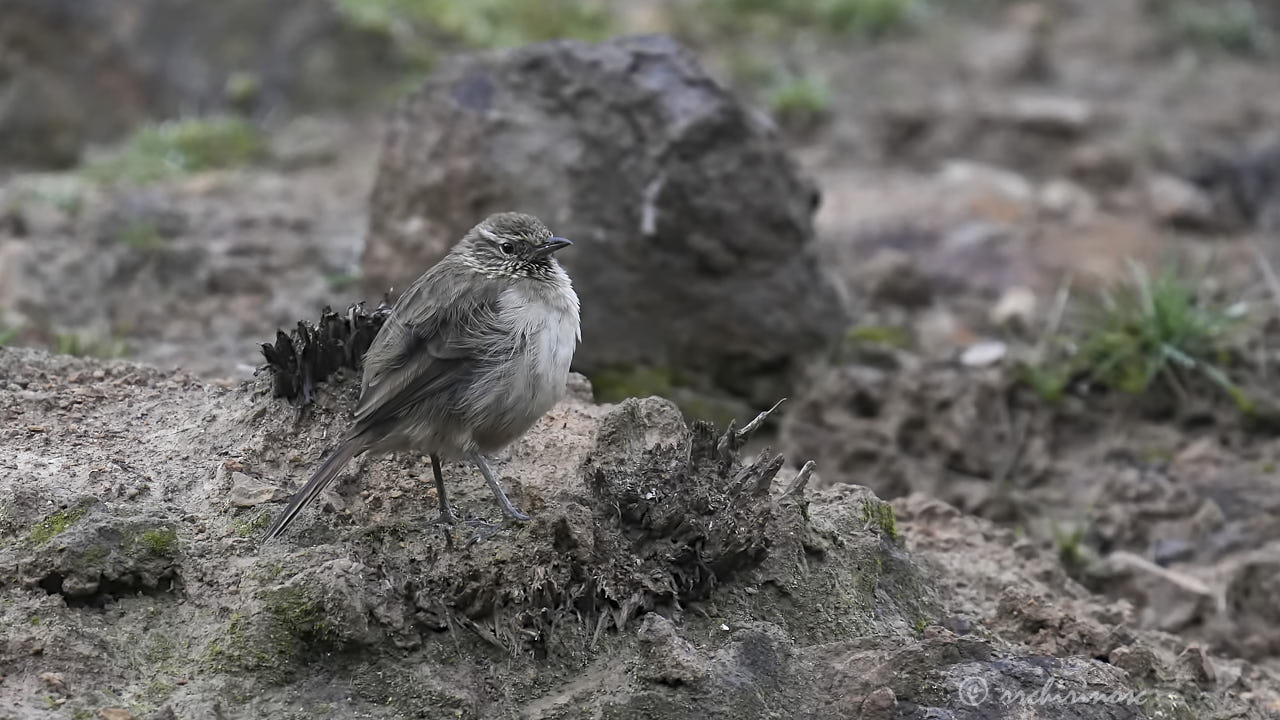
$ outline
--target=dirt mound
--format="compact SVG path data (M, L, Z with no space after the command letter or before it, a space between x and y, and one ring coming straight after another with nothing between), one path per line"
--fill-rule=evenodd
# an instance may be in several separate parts
M1042 555L1006 541L1008 533L935 503L899 505L911 522L896 524L893 511L865 489L847 486L813 493L771 451L740 461L741 432L686 424L670 402L653 398L602 406L589 403L590 387L575 375L569 397L500 460L505 483L536 519L473 546L433 528L430 471L421 458L377 458L340 479L290 535L263 547L257 539L279 502L304 477L341 428L357 387L351 381L322 383L301 415L274 393L267 376L227 390L142 367L2 349L0 359L2 503L0 693L9 698L4 717L86 716L103 708L120 708L134 717L573 717L583 712L609 717L926 717L1005 717L1019 709L999 698L1052 681L1065 688L1170 691L1193 717L1229 708L1257 718L1270 681L1260 671L1208 657L1207 668L1233 668L1227 686L1253 690L1254 705L1199 689L1166 648L1175 640L1129 631ZM463 515L494 515L488 492L467 466L445 469ZM1156 705L1055 705L1055 717L1152 716ZM1096 660L1107 655L1152 657L1148 676ZM991 698L972 695L980 679Z

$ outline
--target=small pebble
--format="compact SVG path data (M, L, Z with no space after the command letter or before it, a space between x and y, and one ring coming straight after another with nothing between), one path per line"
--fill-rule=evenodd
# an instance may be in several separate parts
M967 367L985 367L995 364L1004 358L1008 349L1004 342L991 340L993 341L982 341L969 346L961 355L960 362Z

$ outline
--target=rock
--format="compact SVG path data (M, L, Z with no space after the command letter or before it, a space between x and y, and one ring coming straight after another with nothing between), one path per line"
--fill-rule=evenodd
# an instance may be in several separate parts
M1157 221L1169 226L1201 229L1211 226L1214 220L1214 208L1211 198L1194 185L1175 176L1161 174L1148 179L1146 186L1147 199L1152 213Z
M1034 188L1027 179L1015 172L999 167L964 161L949 161L939 173L940 180L946 185L970 189L980 188L994 195L1001 195L1019 204L1019 215L1035 196ZM1009 218L993 217L988 219L999 221Z
M944 306L934 306L921 313L914 324L915 348L926 357L953 357L957 348L968 344L974 338L954 312Z
M882 687L873 691L863 702L858 716L859 720L893 720L898 717L897 711L898 703L891 687Z
M984 110L984 116L988 121L1013 126L1021 129L1054 135L1077 136L1084 134L1094 123L1096 114L1093 107L1084 99L1067 96L1037 95L1019 95L993 99Z
M1030 330L1034 323L1037 304L1037 299L1034 291L1025 286L1015 286L1005 291L991 310L989 314L989 319L992 324L998 327L1007 327L1024 331Z
M1190 521L1190 528L1203 538L1220 529L1225 524L1225 516L1219 505L1210 498L1205 498Z
M1197 685L1206 688L1214 688L1217 684L1217 674L1212 661L1203 647L1198 645L1193 645L1187 647L1178 657L1180 667L1186 671Z
M993 365L1001 361L1008 354L1008 347L1006 343L994 340L987 340L975 343L969 346L961 353L959 360L962 365L975 368L986 367Z
M40 675L39 679L52 690L59 692L66 692L67 688L63 675L61 673L45 672Z
M33 538L34 549L18 563L18 575L25 586L61 596L70 604L80 603L99 607L107 601L141 592L171 593L180 589L182 582L178 569L178 538L172 520L160 515L147 515L125 518L104 516L100 510L77 507L50 516L46 521L54 534L44 533Z
M1122 187L1129 182L1136 172L1137 161L1131 149L1123 146L1084 142L1074 146L1066 156L1066 168L1071 178L1095 190L1099 188L1112 189Z
M1097 214L1098 201L1086 188L1068 179L1058 178L1045 183L1039 190L1038 201L1041 211L1052 217L1062 219L1079 226L1087 223Z
M837 291L819 267L813 244L812 217L819 195L790 159L776 130L708 76L692 53L664 36L625 37L594 45L562 40L508 51L464 56L447 63L400 107L389 129L371 202L371 222L363 258L365 289L380 296L389 287L402 288L442 255L476 222L493 211L519 209L538 215L576 245L561 255L582 301L583 341L575 356L575 368L592 377L601 392L600 372L648 367L689 385L772 405L803 358L823 348L847 326Z
M930 304L933 297L931 280L921 272L919 266L910 254L894 249L883 249L868 258L859 269L858 284L864 287L869 297L876 301L908 308L921 308Z
M1111 651L1108 657L1110 663L1124 670L1137 680L1149 679L1155 676L1159 662L1154 652L1149 648L1144 647L1122 646Z
M229 502L236 507L253 507L277 499L279 490L276 486L269 484L240 472L232 472L232 486L228 495Z
M101 720L133 720L133 715L127 710L123 708L116 708L109 707L99 709L98 716Z
M655 670L646 679L663 684L692 686L707 679L711 672L709 665L699 654L693 645L679 635L676 629L669 620L655 613L646 613L637 632L640 641L651 646L652 659L648 666Z

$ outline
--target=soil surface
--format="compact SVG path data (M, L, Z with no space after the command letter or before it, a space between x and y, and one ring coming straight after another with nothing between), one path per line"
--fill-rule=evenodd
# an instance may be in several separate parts
M891 508L865 489L848 486L813 492L768 451L743 464L738 431L686 425L673 404L654 398L609 405L591 404L587 382L575 375L571 395L498 462L515 501L536 519L469 546L462 530L435 529L430 470L419 457L374 459L346 474L292 533L264 547L258 539L266 522L343 425L355 383L332 382L303 416L272 394L266 378L225 389L143 366L3 349L0 353L5 474L18 480L4 487L0 685L4 717L494 717L556 718L579 717L1024 717L1034 692L1102 693L1087 703L1054 705L1050 717L1264 717L1280 686L1263 666L1216 656L1171 635L1133 629L1132 605L1097 600L1034 544L935 500L913 495ZM456 507L465 516L495 518L497 508L473 470L446 466Z

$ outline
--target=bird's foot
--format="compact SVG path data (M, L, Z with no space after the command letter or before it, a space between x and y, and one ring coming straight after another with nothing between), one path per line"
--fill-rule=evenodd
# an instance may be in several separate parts
M432 525L437 526L456 526L461 522L457 516L450 510L446 510L441 512L433 522Z
M505 518L502 522L493 523L477 518L464 521L467 526L477 530L464 544L468 547L486 541L501 531L515 524L510 520Z

